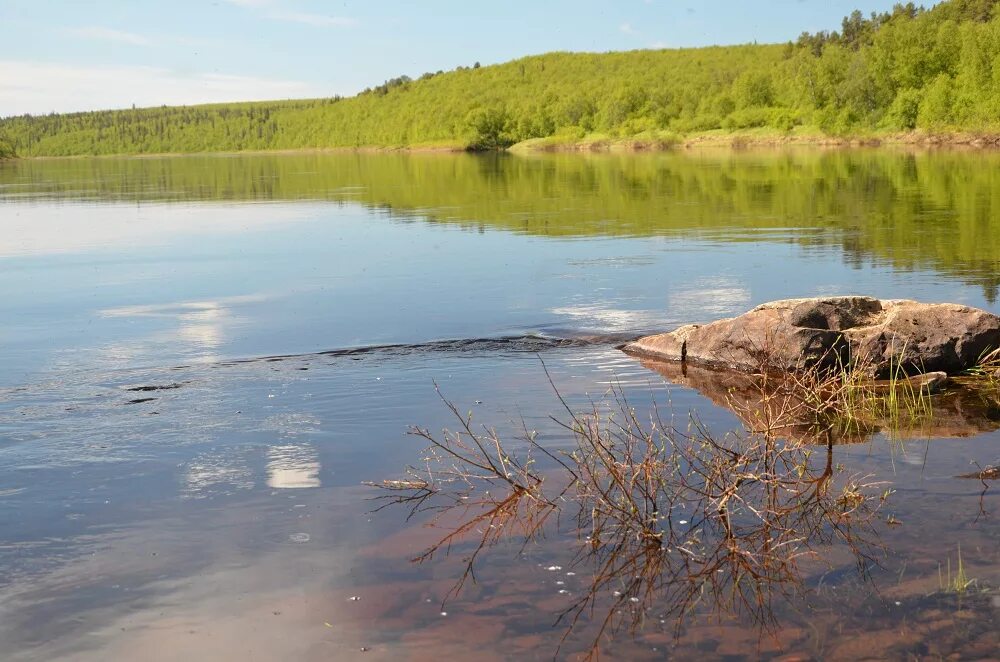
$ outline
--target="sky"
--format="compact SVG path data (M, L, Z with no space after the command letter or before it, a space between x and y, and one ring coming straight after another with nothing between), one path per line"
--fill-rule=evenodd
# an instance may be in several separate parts
M449 69L478 62L486 65L550 51L603 51L789 41L805 31L837 29L843 16L858 8L866 13L887 10L898 0L490 0L332 0L0 0L0 116L178 104L349 95L393 77Z

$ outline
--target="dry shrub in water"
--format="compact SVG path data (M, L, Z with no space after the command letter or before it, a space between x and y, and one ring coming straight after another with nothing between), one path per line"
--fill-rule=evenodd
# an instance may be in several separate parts
M535 470L531 451L537 451L566 466L563 461L535 442L535 435L524 428L522 438L529 448L523 460L507 451L495 430L490 428L473 429L471 412L464 417L454 404L446 399L435 384L438 394L459 424L455 431L444 430L439 437L423 427L412 426L408 433L427 441L421 467L406 467L407 478L372 484L387 493L375 499L382 501L376 512L390 506L408 506L411 516L421 512L432 511L460 521L459 525L450 527L446 535L414 560L421 562L429 560L440 551L449 552L453 544L479 536L478 545L468 558L465 571L445 600L459 591L468 579L475 579L475 564L482 551L513 535L521 535L525 545L540 535L549 516L558 510L557 503L543 492L544 476Z
M674 633L679 635L688 615L699 605L713 614L743 615L767 629L773 626L772 606L775 595L789 597L802 591L802 561L819 559L816 548L840 542L852 550L862 576L874 562L879 548L870 527L883 500L875 497L877 485L867 476L842 476L836 484L831 442L818 462L813 448L781 439L776 432L784 427L776 416L765 431L745 431L718 439L693 418L684 431L664 423L655 407L648 421L640 419L619 390L613 388L611 414L596 406L585 416L567 410L578 447L570 454L579 477L572 493L577 510L578 532L587 542L577 560L595 568L590 590L564 614L572 628L582 616L601 610L598 638L623 628L637 630L652 609L663 619L672 619Z
M718 438L692 417L683 430L662 419L655 405L647 417L640 417L617 385L604 403L592 403L587 413L576 413L552 385L565 411L565 418L552 420L571 432L576 443L570 451L551 452L526 428L519 437L521 457L508 448L493 429L476 427L442 396L460 425L439 435L418 427L410 431L430 444L420 466L408 468L408 479L381 482L383 506L406 505L414 512L433 510L450 522L444 537L415 560L422 561L459 543L474 546L451 595L473 577L480 553L501 541L515 539L526 545L548 530L572 521L571 532L582 542L573 564L593 571L589 589L558 617L567 627L564 639L584 621L597 625L590 656L598 656L603 639L623 629L636 631L654 610L663 618L672 618L676 635L696 608L718 615L745 616L765 628L773 627L772 607L775 596L791 597L803 592L803 561L822 561L818 548L840 543L852 551L863 577L881 550L871 528L884 497L869 476L843 476L833 469L830 434L821 458L818 448L782 438L781 433L800 412L796 407L762 391L762 399L772 406L763 416L764 424ZM552 469L542 474L534 459L545 457Z

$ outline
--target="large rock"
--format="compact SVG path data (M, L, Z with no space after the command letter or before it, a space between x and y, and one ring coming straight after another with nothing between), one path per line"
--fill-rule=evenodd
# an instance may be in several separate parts
M940 370L952 375L974 366L984 354L1000 346L1000 317L979 309L955 304L929 304L906 300L880 300L870 297L846 296L775 301L761 305L743 315L702 325L688 325L671 332L642 338L625 346L626 352L652 358L690 362L702 365L752 371L796 371L820 364L834 366L853 361L875 377L885 378L901 371L911 374Z

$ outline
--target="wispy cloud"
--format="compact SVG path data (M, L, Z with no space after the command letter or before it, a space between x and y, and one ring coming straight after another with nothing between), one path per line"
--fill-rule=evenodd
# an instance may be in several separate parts
M138 46L148 46L152 44L151 40L145 36L134 33L103 27L94 26L86 26L82 27L65 28L61 30L63 33L80 38L130 44Z
M358 20L353 18L300 12L272 11L265 13L266 17L275 20L299 23L309 25L316 27L353 27L358 25Z
M630 37L633 42L641 39L645 41L648 37L644 35L642 30L638 29L629 22L624 22L619 25L619 32ZM654 49L662 49L667 48L667 44L659 39L651 43L647 48Z
M346 28L356 26L360 23L357 19L350 17L295 11L291 11L279 9L277 0L225 0L226 3L249 9L261 11L264 18L271 20L297 23L317 27L329 27Z
M327 93L305 82L211 73L183 73L164 68L135 66L89 67L29 61L0 60L0 116L33 113L63 112L84 110L168 104L183 105L230 101L278 99L322 96Z

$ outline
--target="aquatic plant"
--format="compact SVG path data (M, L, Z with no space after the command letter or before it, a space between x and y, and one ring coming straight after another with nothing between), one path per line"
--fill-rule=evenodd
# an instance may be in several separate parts
M832 404L827 410L833 412L833 419L848 429L858 431L880 425L892 437L902 431L911 430L933 420L932 387L919 376L908 376L902 362L890 360L889 377L883 380L872 380L872 360L862 356L841 367L837 374L825 378L827 384L832 387ZM817 388L824 388L823 376L810 375L806 378L818 381ZM899 355L905 354L905 341Z
M892 438L914 432L933 423L934 416L933 388L937 381L920 375L910 377L899 362L892 361L888 379L875 379L874 361L862 354L848 358L829 352L812 363L802 362L797 368L790 370L780 367L773 358L774 354L766 344L756 351L756 368L748 373L731 372L718 374L718 379L728 385L723 404L736 413L751 432L793 438L805 443L816 443L831 435L834 441L861 439L880 429ZM710 382L711 376L701 375L701 383ZM670 369L659 372L669 377Z
M960 594L965 593L969 588L977 583L975 579L969 579L966 573L961 552L961 546L959 543L957 554L957 562L954 575L952 573L952 567L950 555L946 562L946 574L942 575L940 563L938 565L938 577L939 591Z
M967 371L966 376L980 379L995 385L1000 383L1000 348L997 348L984 352L977 362L975 366Z

